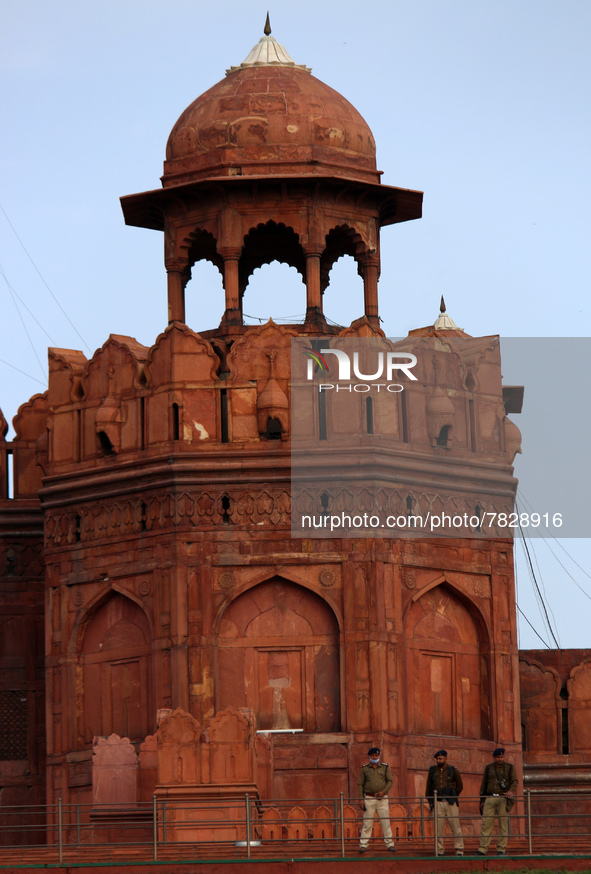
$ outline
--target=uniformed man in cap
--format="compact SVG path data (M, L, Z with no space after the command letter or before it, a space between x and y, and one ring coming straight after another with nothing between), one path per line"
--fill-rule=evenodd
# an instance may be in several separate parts
M514 803L514 793L517 787L518 781L514 766L504 761L505 748L496 748L493 753L494 762L486 766L480 789L480 811L483 816L480 845L476 855L486 855L491 840L495 817L499 819L499 834L497 848L497 855L505 855L508 838L508 815Z
M392 836L387 795L393 784L393 778L390 768L387 764L380 761L380 748L373 747L368 750L369 762L361 768L358 784L360 805L364 811L359 852L364 854L367 850L376 812L380 820L383 835L388 851L392 852L396 850Z
M434 754L436 764L429 769L425 793L429 803L430 811L435 813L437 820L437 852L439 856L444 854L443 832L446 818L449 823L454 839L455 854L462 857L464 853L464 847L459 815L459 796L463 789L463 782L459 770L447 763L447 752L444 748ZM437 802L435 806L434 795L437 791Z

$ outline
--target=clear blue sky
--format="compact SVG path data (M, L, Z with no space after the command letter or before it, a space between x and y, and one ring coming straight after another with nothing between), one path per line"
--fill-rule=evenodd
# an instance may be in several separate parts
M471 335L498 333L504 336L589 336L590 282L591 4L586 0L438 0L281 3L270 6L273 34L298 62L313 67L313 74L344 94L360 111L374 131L384 183L425 190L424 219L385 229L382 238L381 313L387 333L397 336L434 321L442 292L453 319ZM268 2L185 0L103 0L99 2L4 0L0 4L0 79L2 87L1 205L68 318L56 304L0 212L0 406L9 421L21 403L46 386L47 345L95 351L111 333L129 334L148 346L166 325L166 287L161 234L124 226L118 196L158 187L167 136L182 109L244 58L261 35ZM589 601L553 559L546 544L534 544L562 646L591 646ZM289 269L271 266L256 272L245 298L245 312L260 318L290 316L304 311L303 286ZM188 323L197 330L217 326L224 305L220 279L209 267L195 270L188 291ZM328 315L345 323L361 314L363 289L351 263L338 263L325 301ZM533 625L547 638L525 569L518 572L519 601ZM588 573L591 568L589 540L564 543ZM554 546L581 587L591 594L591 580ZM522 624L521 646L542 646L528 627ZM18 307L5 279L19 296Z

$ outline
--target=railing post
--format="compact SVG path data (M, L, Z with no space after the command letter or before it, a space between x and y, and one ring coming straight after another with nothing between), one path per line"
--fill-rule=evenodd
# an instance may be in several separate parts
M61 795L58 799L58 858L60 866L63 862L63 850L62 827L62 800Z
M153 860L157 862L157 850L158 834L157 811L157 799L156 795L153 795Z
M532 832L531 809L531 794L529 789L526 789L525 792L526 799L527 819L528 841L528 850L530 857L533 853L532 848Z
M437 792L438 791L434 790L434 804L433 808L434 822L434 846L435 848L434 855L438 857L438 820L437 811L438 813L437 804Z
M344 817L344 801L343 792L340 792L339 804L340 824L341 857L345 859L345 840Z
M422 796L420 798L420 807L421 829L421 837L424 838L425 836L424 809L424 800Z
M80 844L80 819L79 804L76 804L76 841L78 848Z
M251 855L251 825L250 808L249 795L245 793L246 819L246 838L247 854L247 858L250 859Z
M167 801L163 800L162 805L162 811L163 833L163 843L167 843L167 832L166 809L166 802Z

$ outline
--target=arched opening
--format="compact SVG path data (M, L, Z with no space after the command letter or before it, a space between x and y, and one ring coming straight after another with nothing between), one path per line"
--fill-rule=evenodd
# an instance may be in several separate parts
M97 432L100 450L104 457L110 456L116 454L112 443L109 437L106 432L101 430Z
M283 431L280 421L276 418L270 417L267 422L267 425L265 435L265 439L270 440L281 440Z
M408 658L409 688L409 708L411 731L422 734L460 736L465 738L486 739L490 738L490 697L487 646L484 638L485 634L467 607L447 585L439 585L426 593L413 604L408 613L405 624Z
M325 290L323 296L323 308L324 314L328 321L347 326L353 321L361 317L364 312L363 282L358 273L357 264L352 255L346 254L339 257L337 261L331 266L329 277L330 283Z
M278 323L296 323L304 321L306 305L306 288L301 276L295 268L285 263L273 262L254 269L244 293L242 303L244 324L258 324L265 323L271 318Z
M271 221L254 226L245 237L239 264L239 289L242 300L243 321L247 324L266 322L271 316L276 321L292 322L303 321L306 307L306 294L305 283L306 267L304 254L297 233L291 228L282 223ZM274 313L269 311L269 302L273 302ZM256 270L264 266L265 270L254 275Z
M450 426L445 424L441 429L436 441L437 445L441 447L448 447L448 440L450 436Z
M244 238L244 243L240 259L239 273L240 287L242 291L246 288L249 278L257 267L276 261L295 267L303 279L305 275L305 260L298 234L291 228L282 223L277 223L271 220L250 229L249 233Z
M148 620L139 606L121 594L113 594L96 612L87 625L81 647L82 674L84 703L80 710L82 723L79 727L79 746L91 744L93 736L107 736L114 732L135 742L143 740L154 727L153 711L151 638Z
M222 515L222 523L228 525L229 525L231 521L230 516L230 510L231 504L229 496L226 494L224 494L221 499Z
M185 316L186 324L197 333L215 328L219 324L225 309L225 299L222 275L219 268L208 260L200 260L192 267L190 279L185 287Z
M252 708L257 716L258 728L264 730L298 729L308 732L324 732L340 730L340 683L338 626L333 611L320 597L306 589L278 576L245 592L229 605L220 623L218 643L218 710L228 706Z

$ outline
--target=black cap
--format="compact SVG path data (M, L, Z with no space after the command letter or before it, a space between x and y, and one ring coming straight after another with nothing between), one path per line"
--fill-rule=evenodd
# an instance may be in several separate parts
M447 751L443 749L437 751L434 755L435 758L442 756L447 757Z
M505 754L505 749L499 747L493 751L493 757L501 756Z
M368 755L370 756L381 753L380 752L380 748L374 747L373 747L368 750Z

